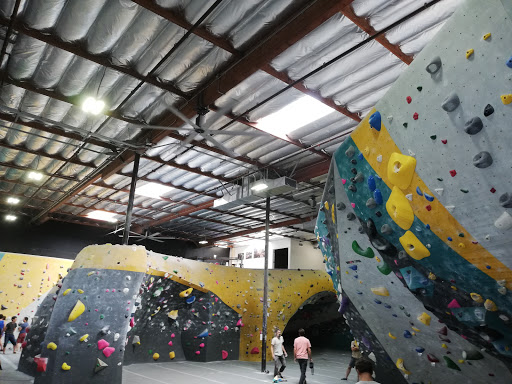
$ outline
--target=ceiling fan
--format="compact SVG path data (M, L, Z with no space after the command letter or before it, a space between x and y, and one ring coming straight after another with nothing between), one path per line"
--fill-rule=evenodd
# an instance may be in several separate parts
M152 240L158 242L164 242L164 240L174 240L178 237L168 236L160 236L162 232L151 233L147 230L142 234L133 231L129 231L129 237L133 239L138 239L135 241L140 242L144 240ZM115 230L110 232L105 235L106 236L113 234L117 234L121 239L123 236L122 231L124 231L124 226L118 226ZM117 233L122 232L119 234Z

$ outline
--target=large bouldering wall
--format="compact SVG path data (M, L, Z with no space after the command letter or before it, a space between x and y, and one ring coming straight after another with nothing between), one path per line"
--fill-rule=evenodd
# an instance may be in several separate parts
M328 270L340 295L341 311L355 335L376 360L379 382L512 383L512 302L511 239L512 217L507 210L512 207L509 174L512 163L508 146L511 142L512 94L512 25L509 1L492 0L486 1L468 0L463 4L334 155L316 228ZM398 372L401 381L389 378Z

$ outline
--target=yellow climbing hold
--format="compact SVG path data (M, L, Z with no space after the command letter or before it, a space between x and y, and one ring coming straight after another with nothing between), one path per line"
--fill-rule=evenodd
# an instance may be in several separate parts
M508 104L512 103L512 94L508 94L504 95L501 95L501 100L504 105L508 105Z
M408 375L412 373L406 369L404 365L404 360L402 358L398 358L396 363L396 367L405 374Z
M79 340L79 341L84 342L88 339L89 335L90 334L84 334Z
M175 352L173 351L171 352L169 352L169 357L171 360L175 358Z
M371 291L375 294L381 296L389 296L389 291L384 287L377 287L375 288L371 288Z
M72 322L73 321L81 315L85 310L85 305L79 300L77 300L77 302L71 312L68 318L68 322Z
M416 332L421 332L420 329L417 328L413 326L411 328Z
M47 345L47 349L55 350L57 349L57 345L53 342L51 342Z
M329 203L326 201L325 200L324 205L325 209L328 210L329 210Z
M436 278L435 273L434 275L431 271L428 276L429 279L432 280L436 280Z
M62 370L67 371L71 369L71 366L70 366L64 362L61 367Z
M71 292L71 288L68 289L63 292L63 296L65 296Z
M411 231L407 231L403 236L399 238L400 243L408 255L416 260L420 260L430 256L430 252L421 242Z
M483 40L487 40L491 37L491 33L488 33L483 36Z
M168 313L168 317L172 319L172 320L176 320L176 319L178 316L178 310L172 310Z
M416 163L416 159L414 157L408 156L395 152L393 152L390 157L387 168L387 173L389 181L390 182L398 187L403 190L409 187L413 176L415 172Z
M77 289L77 291L79 294L83 294L85 292L81 289Z
M94 274L95 272L96 271L92 271L88 273L87 274L88 277Z
M484 305L485 309L489 311L493 312L498 310L498 308L494 302L492 300L488 299L486 301L485 299Z
M332 213L332 221L335 225L336 222L335 217L335 211L333 208ZM333 207L334 209L334 204Z
M462 359L459 359L458 362L462 364L463 363L466 361Z
M441 346L442 348L447 349L448 348L446 344L444 342Z
M153 356L153 358L155 361L159 359L160 355L158 353L154 353Z
M483 303L484 301L481 295L480 295L476 293L470 293L471 298L476 302L479 303Z
M474 51L474 49L468 49L466 52L466 59L468 59L473 55Z
M192 292L193 290L193 288L189 288L179 293L179 296L182 298L188 297Z
M424 312L416 318L424 324L428 326L430 325L431 320L431 316Z
M386 203L386 209L388 213L394 222L403 229L405 230L409 229L412 225L414 220L414 214L411 206L408 199L407 199L402 191L398 187L394 186L391 194L388 199Z
M466 247L465 244L461 243L459 243L458 246L460 248L465 248Z
M390 333L388 333L388 335L391 339L396 340L394 339L398 338Z
M382 260L378 257L377 257L374 259L378 262L379 262Z

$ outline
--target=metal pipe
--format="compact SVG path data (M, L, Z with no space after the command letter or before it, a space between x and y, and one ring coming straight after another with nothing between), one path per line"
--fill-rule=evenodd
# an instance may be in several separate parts
M128 206L126 215L125 219L125 223L123 236L123 240L122 244L127 245L128 243L131 224L132 212L133 211L134 199L136 187L138 171L139 171L140 154L136 152L134 160L134 166L132 174L129 197Z
M265 245L264 268L264 282L263 305L263 312L262 335L262 345L261 352L262 356L261 365L261 371L265 373L266 368L267 330L268 304L268 271L269 249L269 243L270 209L270 196L266 196L266 210L265 233Z

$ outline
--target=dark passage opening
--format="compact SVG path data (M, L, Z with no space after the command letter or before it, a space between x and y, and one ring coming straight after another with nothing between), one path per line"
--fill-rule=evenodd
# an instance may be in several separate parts
M288 248L281 248L283 249L278 249L274 250L274 269L288 269Z

